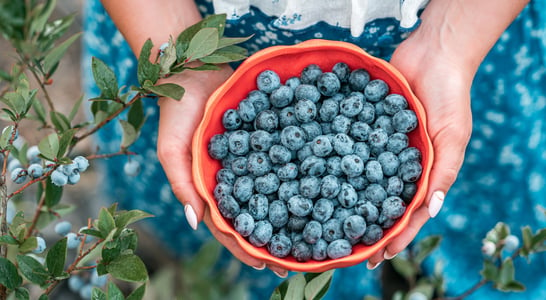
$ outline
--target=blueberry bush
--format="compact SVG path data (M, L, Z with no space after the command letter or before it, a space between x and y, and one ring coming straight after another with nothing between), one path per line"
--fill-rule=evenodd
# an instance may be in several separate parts
M225 15L213 15L196 24L169 41L158 53L152 53L153 43L148 39L138 58L138 86L120 87L112 69L99 59L93 58L90 62L95 82L102 94L86 103L83 96L73 101L68 113L63 113L51 91L56 88L53 77L68 50L79 38L81 33L67 36L75 20L74 13L57 17L53 13L58 3L54 0L2 1L0 3L0 34L11 46L11 52L1 54L15 58L9 69L0 70L0 103L3 129L0 135L0 299L47 299L59 284L66 281L70 289L79 293L82 298L105 299L142 299L149 276L143 260L135 254L138 240L137 232L130 225L151 215L143 211L118 209L115 203L108 207L102 207L94 217L90 212L83 228L77 229L65 217L78 208L63 201L63 189L77 189L80 179L96 160L117 156L136 156L130 149L146 119L142 101L153 101L159 95L181 100L185 88L174 84L157 84L158 79L188 70L216 70L218 64L244 59L247 51L235 45L246 38L223 38ZM117 122L123 131L118 152L102 153L99 149L85 153L78 152L78 146L112 122ZM33 126L32 134L39 137L39 143L29 144L19 130L24 126ZM116 282L130 282L135 288L126 297ZM75 116L84 109L89 110L87 119L80 123ZM139 167L129 163L126 167L128 175L136 175ZM54 240L43 233L50 228L58 235ZM199 67L190 67L186 64L200 60Z

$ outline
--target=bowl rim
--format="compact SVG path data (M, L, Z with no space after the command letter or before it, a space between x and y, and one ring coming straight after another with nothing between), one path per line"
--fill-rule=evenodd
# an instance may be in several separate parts
M412 91L407 81L402 74L385 60L372 56L356 45L347 42L313 39L293 45L273 46L263 49L248 57L221 86L212 93L207 101L202 119L194 133L192 141L192 174L194 186L201 197L205 202L213 224L219 231L235 239L248 255L263 261L267 264L274 265L293 271L304 272L321 272L335 268L348 267L362 262L387 245L402 232L409 222L410 218L423 203L428 190L428 184L430 172L434 158L433 146L427 130L427 120L426 113L422 104ZM399 83L404 91L404 97L411 97L412 108L419 117L419 126L423 140L421 141L428 154L427 159L423 159L421 163L423 170L417 191L403 216L397 220L395 226L391 227L377 243L366 247L365 251L355 252L348 256L337 259L328 259L321 261L312 260L305 262L290 261L285 258L278 258L250 244L246 238L237 233L227 219L222 216L217 208L216 201L204 183L201 165L206 154L202 151L205 141L202 137L211 118L210 111L235 82L239 80L247 71L264 59L300 53L306 51L327 51L329 50L346 51L354 55L363 56L381 67L383 71Z

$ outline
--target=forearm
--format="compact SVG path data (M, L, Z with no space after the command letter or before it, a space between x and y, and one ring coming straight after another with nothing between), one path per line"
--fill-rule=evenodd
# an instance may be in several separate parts
M101 0L112 19L129 44L134 53L138 56L141 48L147 39L151 39L156 49L171 37L176 38L178 34L186 28L199 21L201 17L194 1L183 0Z
M410 38L429 45L429 51L439 51L445 54L459 64L464 64L473 71L477 69L483 59L503 32L529 2L528 0L432 0L422 14L422 24Z

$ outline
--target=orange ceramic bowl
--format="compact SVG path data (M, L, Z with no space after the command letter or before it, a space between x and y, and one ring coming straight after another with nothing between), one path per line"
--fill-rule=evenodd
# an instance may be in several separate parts
M407 82L399 72L387 62L371 56L355 45L343 42L320 40L312 40L291 46L273 46L260 51L246 59L226 82L215 91L208 100L202 120L194 134L192 154L193 163L192 170L195 187L208 206L214 226L231 237L251 256L261 260L268 264L299 272L321 272L331 269L351 266L362 262L384 247L394 238L402 232L407 225L412 215L423 202L427 191L429 175L433 159L433 148L426 130L426 116L423 107L411 90ZM226 109L237 108L238 103L251 91L257 89L256 80L258 73L268 69L273 70L280 76L282 84L290 77L299 76L302 69L310 64L317 64L325 71L330 71L337 62L345 62L351 69L364 68L369 72L371 79L382 79L389 85L391 93L397 93L405 96L411 109L417 114L419 126L409 134L410 145L419 148L422 154L423 173L417 183L418 190L403 216L389 229L385 230L383 238L371 246L360 244L353 246L352 254L343 258L320 261L311 260L306 262L298 262L292 257L278 258L270 254L265 247L256 247L235 231L231 221L224 218L219 211L213 193L216 183L215 174L221 167L221 163L208 155L207 149L211 136L224 132L221 120Z

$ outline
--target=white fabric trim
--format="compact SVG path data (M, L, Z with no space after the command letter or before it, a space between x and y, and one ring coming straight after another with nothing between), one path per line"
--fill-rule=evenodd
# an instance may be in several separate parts
M352 36L360 36L363 32L365 24L377 19L391 17L400 21L401 28L413 28L418 21L417 13L420 9L425 7L429 0L331 0L327 1L293 0L270 0L266 1L252 0L213 0L215 13L226 13L228 19L235 20L250 12L250 6L254 6L266 14L276 17L272 25L282 29L293 30L304 29L317 23L323 21L331 25L351 29Z

